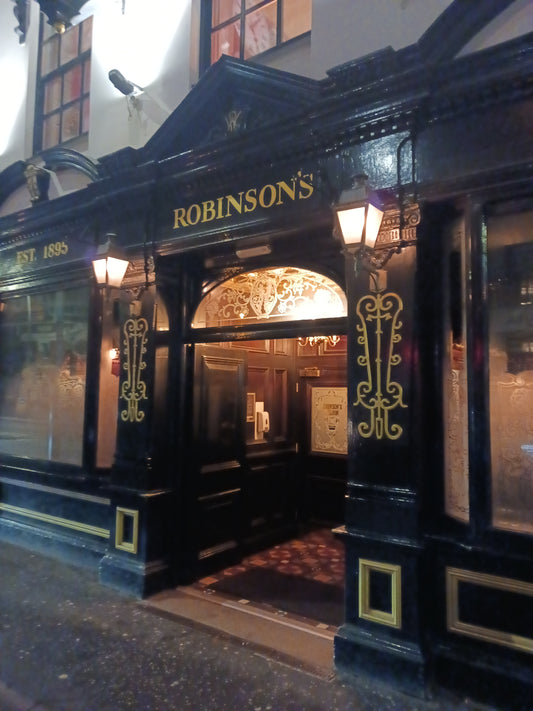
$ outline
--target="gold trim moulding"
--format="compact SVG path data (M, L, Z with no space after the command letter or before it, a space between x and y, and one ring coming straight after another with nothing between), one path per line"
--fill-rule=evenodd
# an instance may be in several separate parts
M139 517L139 511L120 507L116 507L116 514L115 541L115 548L121 550L137 555L138 547ZM131 523L130 536L125 539L125 520L130 519Z
M110 530L76 521L67 519L20 507L0 502L0 510L46 523L55 525L107 539L110 537Z
M533 653L533 639L496 629L486 627L465 622L459 619L459 583L461 582L473 584L484 587L533 597L533 584L509 578L455 568L446 567L447 631L453 632L487 642L502 645L517 650Z
M391 564L363 559L359 559L359 617L370 621L400 629L402 624L401 615L401 565ZM391 595L391 612L370 607L370 576L371 572L378 572L390 575Z
M56 487L29 482L20 481L13 478L0 476L0 483L4 483L8 485L46 493L50 494L101 505L110 506L111 499L103 497L71 491Z

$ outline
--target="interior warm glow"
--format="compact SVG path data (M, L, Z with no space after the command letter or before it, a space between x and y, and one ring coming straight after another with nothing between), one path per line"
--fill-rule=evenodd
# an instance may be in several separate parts
M368 206L365 236L365 244L370 248L374 247L379 232L384 212L369 202Z
M363 205L340 210L337 211L338 218L341 229L344 242L347 245L357 244L361 242L364 224L365 209Z
M206 294L197 310L192 323L193 328L217 326L240 325L247 322L276 321L294 321L341 317L346 315L346 300L343 292L339 285L323 275L294 267L278 267L261 269L251 272L240 274L220 284Z
M99 285L108 285L112 287L120 287L125 273L129 263L127 260L119 259L111 257L93 260L93 269L95 274L96 280Z
M364 205L337 210L338 219L341 229L344 242L347 245L355 245L361 243L364 233L364 242L367 247L374 248L381 224L384 212L371 203L368 203L366 209ZM365 226L365 209L366 211L366 229Z
M101 285L106 285L106 258L101 259L95 259L92 263L95 276L97 283Z
M107 257L107 283L113 287L120 287L128 265L128 260L119 259L112 257Z
M2 110L0 114L0 155L4 154L10 146L15 128L21 120L20 114L26 95L27 83L26 70L26 64L22 57L26 55L20 54L20 59L14 51L12 56L4 57L0 63L0 75L2 79Z

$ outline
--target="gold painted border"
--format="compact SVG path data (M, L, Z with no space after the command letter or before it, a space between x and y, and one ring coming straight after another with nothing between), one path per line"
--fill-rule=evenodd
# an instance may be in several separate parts
M92 503L103 505L110 505L111 499L93 495L70 491L65 489L34 483L22 481L8 477L0 476L0 482L10 486L28 489L34 491L38 491L67 498L85 501Z
M459 619L459 601L458 588L460 582L466 582L494 589L503 590L533 597L533 584L509 578L455 568L447 566L446 573L447 630L453 632L491 643L498 644L518 650L533 653L533 639L495 629L485 627L464 622Z
M116 521L115 546L117 549L126 551L131 553L136 554L138 549L139 511L120 507L116 507ZM133 529L131 542L124 539L124 521L127 516L133 519Z
M67 519L20 507L0 502L0 510L36 520L74 530L96 536L108 539L110 536L110 530L72 520Z
M363 559L359 559L359 616L363 619L390 626L401 629L401 566L397 565ZM391 586L391 613L370 607L370 574L373 570L390 574Z

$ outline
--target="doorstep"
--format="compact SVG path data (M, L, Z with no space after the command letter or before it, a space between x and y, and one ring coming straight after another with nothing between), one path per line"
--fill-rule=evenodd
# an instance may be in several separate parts
M333 643L335 632L326 625L288 615L281 611L269 611L256 606L248 600L239 600L210 592L205 592L192 587L179 587L156 594L138 603L154 613L161 613L239 640L253 647L260 653L324 679L333 678Z

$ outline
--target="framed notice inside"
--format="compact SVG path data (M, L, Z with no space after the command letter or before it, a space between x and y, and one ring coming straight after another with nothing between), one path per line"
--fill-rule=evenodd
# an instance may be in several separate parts
M326 387L313 387L311 399L311 452L347 455L347 387L336 388Z
M255 422L255 393L247 393L246 422Z

